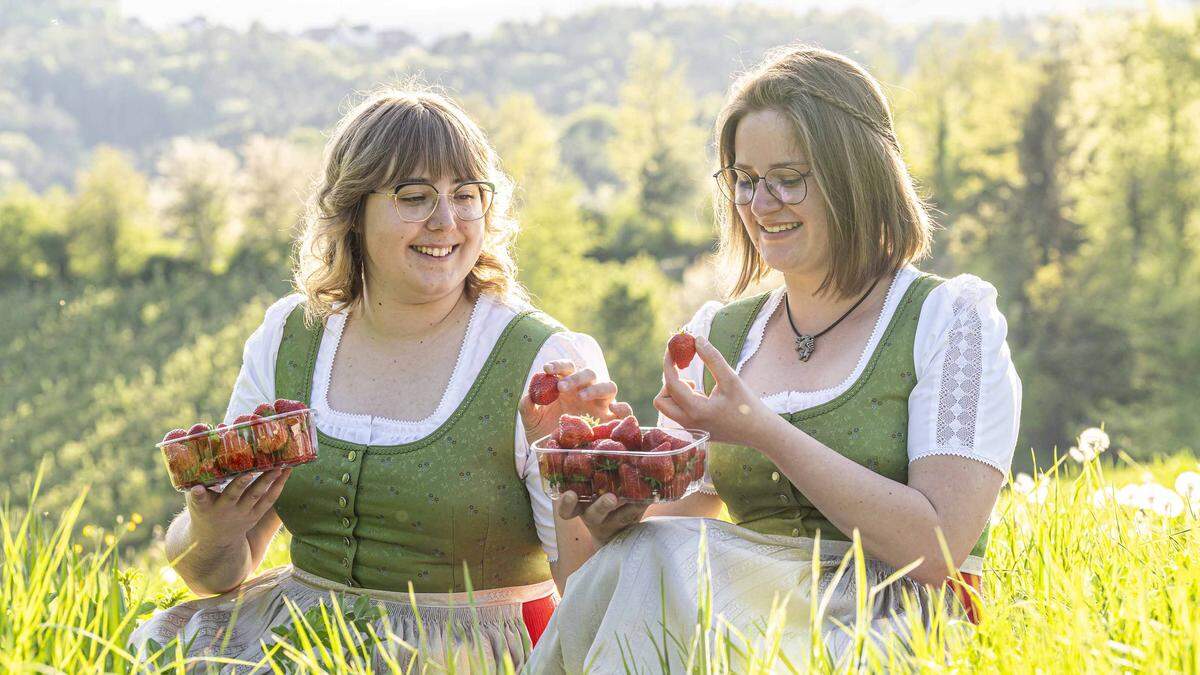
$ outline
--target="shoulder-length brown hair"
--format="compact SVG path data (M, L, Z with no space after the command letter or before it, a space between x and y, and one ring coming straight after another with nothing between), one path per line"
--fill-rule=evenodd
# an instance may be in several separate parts
M820 288L847 297L861 292L879 277L929 254L932 224L905 165L895 136L890 108L879 83L858 63L828 50L794 45L773 52L734 83L716 122L715 142L721 168L735 164L734 139L738 123L749 113L772 109L790 121L798 147L805 152L824 197L828 215L831 268ZM719 193L715 196L720 227L719 251L726 270L737 270L730 293L736 298L770 272L747 234L735 207Z
M466 294L473 300L485 292L509 299L527 300L527 293L518 280L512 249L518 226L510 214L512 182L500 169L496 155L482 130L451 99L429 90L384 88L370 94L337 123L326 145L322 170L310 198L303 230L297 240L293 284L305 297L308 320L321 321L342 307L355 305L363 297L364 257L362 246L362 222L365 200L370 192L393 185L422 165L431 176L450 176L491 181L498 189L486 218L482 250L466 281Z

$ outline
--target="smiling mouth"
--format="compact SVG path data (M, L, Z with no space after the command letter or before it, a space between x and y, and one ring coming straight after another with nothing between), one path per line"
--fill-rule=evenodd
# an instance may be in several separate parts
M433 258L444 258L457 250L458 245L446 247L418 246L413 245L408 248L422 255Z
M760 228L767 233L779 233L793 230L802 227L803 223L797 222L793 222L791 223L786 223L770 225L760 225Z

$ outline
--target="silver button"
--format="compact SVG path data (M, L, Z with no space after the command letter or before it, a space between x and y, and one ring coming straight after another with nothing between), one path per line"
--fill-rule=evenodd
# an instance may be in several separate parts
M774 482L778 482L780 479L780 472L776 471L771 473L771 480Z
M350 482L350 478L351 478L350 474L347 472L342 475L341 479L343 483L347 484Z
M346 507L348 503L348 501L345 496L341 496L340 498L339 496L338 502L341 507Z
M348 566L349 564L349 560L347 557L343 557L341 561L343 566Z
M348 536L343 538L344 542L344 545L348 547L351 546L351 540Z
M350 527L350 520L347 516L342 519L342 523L344 527Z
M352 462L356 460L357 456L357 452L353 450L350 450L347 456L347 459Z
M801 532L799 528L793 528L791 532L792 536L795 537L799 537Z
M778 495L780 503L785 503L789 501L789 499L788 495L782 493Z

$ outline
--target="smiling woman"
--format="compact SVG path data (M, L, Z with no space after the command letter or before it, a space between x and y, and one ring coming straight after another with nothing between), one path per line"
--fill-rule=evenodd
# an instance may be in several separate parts
M507 658L519 668L550 617L564 579L592 553L592 542L579 522L556 522L528 441L549 433L563 412L605 419L626 414L595 339L568 330L528 304L510 250L517 225L506 213L511 189L483 132L455 103L433 93L387 90L374 94L347 114L331 135L302 240L294 281L299 292L275 303L248 342L227 413L230 419L278 396L303 401L314 409L319 443L318 460L288 473L238 478L220 492L195 489L167 535L168 554L190 589L215 596L178 605L155 615L133 634L135 644L164 643L179 634L196 654L256 660L272 628L289 621L288 600L304 610L329 599L329 591L370 598L388 609L375 630L421 648L421 657L461 668L476 654L497 665ZM281 523L292 533L291 565L248 580ZM522 395L535 373L559 377L557 400L541 406Z
M978 588L991 510L1012 459L1022 390L1005 343L1006 327L993 287L970 274L942 280L912 266L929 249L931 225L900 154L883 88L859 64L826 50L800 47L779 50L735 84L716 124L721 248L736 297L768 273L781 275L784 284L767 293L703 306L686 329L696 337L698 359L681 369L664 354L662 389L654 402L664 421L711 433L706 488L676 503L648 509L649 519L616 534L585 512L582 518L605 545L576 575L530 663L534 673L621 671L622 663L656 663L673 672L694 661L695 618L711 610L714 625L744 654L773 615L782 625L778 646L791 663L854 669L857 637L844 627L867 626L872 640L900 634L945 608L974 617L978 607L965 587ZM837 570L856 533L866 555L864 572L839 577ZM699 596L703 568L712 582L710 597ZM732 522L712 520L724 508ZM750 670L750 663L735 662L733 671Z

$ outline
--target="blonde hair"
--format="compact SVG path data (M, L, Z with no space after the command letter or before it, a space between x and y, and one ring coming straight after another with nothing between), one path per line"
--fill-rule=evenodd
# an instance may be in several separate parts
M734 138L738 124L749 113L772 110L788 118L798 146L805 152L825 201L828 216L831 268L819 291L831 289L844 296L860 293L879 277L927 255L931 246L932 223L903 161L893 127L890 108L879 83L858 63L828 50L804 46L790 46L775 51L735 82L716 121L715 138L721 168L734 164ZM726 268L738 270L730 294L736 298L771 271L754 247L733 204L719 194L715 196L721 229L718 250Z
M337 310L360 302L364 292L363 211L368 193L412 175L419 165L432 177L448 176L491 181L498 189L486 218L481 254L466 279L466 295L473 300L485 292L509 299L528 300L526 291L516 278L517 267L511 250L519 227L510 214L512 183L499 167L496 154L482 130L451 99L429 90L385 88L371 93L337 123L325 147L322 173L312 191L301 235L297 238L293 284L305 296L308 321L322 321Z

